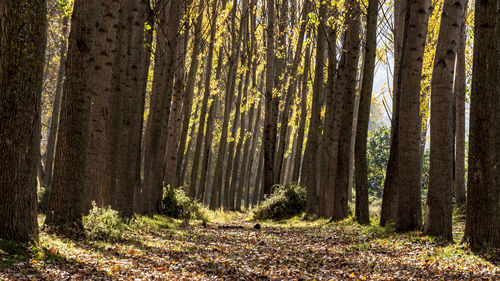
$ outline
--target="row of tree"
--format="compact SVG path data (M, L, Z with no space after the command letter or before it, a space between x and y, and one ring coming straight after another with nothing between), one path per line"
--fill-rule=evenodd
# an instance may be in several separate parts
M178 188L184 186L190 197L208 204L212 209L239 210L255 205L278 184L297 181L307 188L307 215L341 220L349 216L349 202L354 179L356 190L356 219L361 223L369 223L367 143L376 60L381 58L376 45L392 45L394 62L390 152L384 186L381 224L395 223L398 231L418 230L422 225L421 183L427 126L430 122L430 172L424 229L427 234L452 239L453 191L456 204L465 204L465 128L467 0L417 1L346 0L342 2L282 0L193 0L171 1L128 0L22 1L5 0L0 3L0 88L2 104L0 108L0 185L4 194L0 199L0 237L24 242L37 236L36 196L37 180L49 190L46 225L58 227L79 223L94 201L100 206L111 206L127 218L137 213L149 215L161 213L164 188ZM496 183L497 139L496 133L497 75L500 56L498 0L475 2L474 63L472 72L469 167L467 203L466 240L475 245L500 243L500 185ZM47 36L47 21L55 4L60 10L59 60L48 125L42 130L41 99L53 50L45 49L46 41L51 47L55 39ZM430 23L438 26L430 75L425 73L426 49L429 45ZM425 93L430 93L430 121L423 111ZM46 145L40 148L40 132L47 134ZM441 20L433 24L434 13Z

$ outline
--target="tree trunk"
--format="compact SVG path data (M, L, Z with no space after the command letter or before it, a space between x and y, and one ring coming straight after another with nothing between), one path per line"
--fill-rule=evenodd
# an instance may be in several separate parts
M178 151L177 154L177 181L179 185L183 185L184 178L181 169L184 158L186 145L186 139L188 135L193 103L194 90L199 63L199 55L202 51L204 43L202 39L203 32L202 25L204 14L205 4L204 0L200 0L198 8L198 16L194 25L193 52L191 57L191 61L188 72L183 104L184 104L184 109L181 132ZM195 188L189 187L189 195L191 198L195 198Z
M398 166L399 186L397 217L396 229L401 232L420 229L422 219L421 214L421 175L420 170L421 148L420 150L421 136L420 101L422 62L425 48L430 6L429 0L421 1L416 1L408 0L407 5L403 46L403 53L401 63L401 88L399 126L399 153Z
M367 154L367 144L368 130L370 115L370 108L371 104L376 57L377 37L376 39L378 8L378 0L370 0L368 8L366 32L366 40L364 60L364 65L362 77L362 84L361 88L357 121L357 128L355 146L355 173L356 191L355 210L356 220L362 224L370 224L369 210L367 163L366 152Z
M444 3L432 77L431 88L431 106L430 135L431 139L430 152L430 181L427 198L427 212L424 227L424 233L429 235L438 236L448 240L453 240L452 227L453 199L453 166L454 160L453 153L454 149L453 130L453 89L455 62L460 29L462 25L464 13L464 0L445 0Z
M245 192L245 209L248 210L250 203L250 183L249 183L253 166L253 161L255 157L257 142L259 134L258 135L259 130L258 127L261 115L261 109L262 107L260 99L257 105L257 113L255 113L255 107L252 107L249 119L252 125L249 131L251 134L248 139L245 145L245 154L243 158L243 163L241 167L241 175L243 175L238 187L238 189L241 189L241 193ZM248 152L248 146L250 143L251 138L251 147Z
M125 97L121 130L120 153L118 159L118 167L116 183L116 207L123 217L132 217L134 209L134 194L140 183L137 170L141 168L136 164L141 151L141 139L143 118L142 107L144 96L141 94L143 73L144 28L146 9L145 0L125 0L130 1L131 17L131 24L128 38L129 44L127 54L127 62L126 81L123 93Z
M276 125L277 120L279 100L275 97L273 93L275 85L275 59L274 36L275 0L267 0L267 19L266 62L266 78L265 101L265 121L263 137L264 159L264 194L270 194L274 183L274 160L276 144L277 124Z
M197 197L200 202L202 202L206 195L207 180L209 168L210 160L212 152L211 153L212 135L214 127L215 111L217 107L217 100L214 100L210 106L207 122L207 127L203 142L204 144L204 152L202 160L202 165L200 174L200 178L198 192ZM199 158L192 158L195 159L201 159Z
M302 178L301 182L307 190L307 199L306 214L310 216L316 214L318 203L317 178L316 169L317 164L316 158L319 146L321 133L321 123L322 91L325 86L324 79L324 71L327 42L325 21L326 21L328 6L326 2L321 2L319 10L319 18L320 22L318 27L317 36L316 59L315 73L313 89L312 110L303 163L302 174Z
M92 90L88 140L87 149L87 158L85 170L85 180L83 204L83 211L85 215L92 207L92 201L98 202L100 177L103 170L104 160L103 153L105 139L108 107L108 101L111 90L112 71L113 61L116 51L116 37L118 29L118 17L120 6L120 0L102 0L101 14L99 15L101 18L97 36L97 42L94 85Z
M400 91L401 79L399 78L401 74L401 64L403 49L404 34L406 11L407 0L395 0L394 39L395 37L394 48L394 68L393 91L393 110L391 124L391 139L390 152L386 171L381 212L380 225L384 226L389 223L395 223L397 220L397 204L399 189L399 177L397 171L398 167L399 149L399 126L400 100L401 96Z
M60 127L58 131L58 143L56 151L54 173L48 206L47 217L45 223L50 226L64 226L76 222L80 225L83 205L83 193L85 181L85 169L91 94L94 80L97 31L101 4L101 0L87 1L75 0L69 39L69 46L66 67L66 78L60 116Z
M213 183L210 200L210 209L214 210L220 207L221 201L221 196L223 180L223 173L224 159L227 151L229 122L232 105L231 101L234 95L236 83L237 68L239 63L240 51L241 51L240 44L242 36L242 22L240 25L240 31L238 35L236 33L236 23L235 25L236 15L237 1L233 1L232 21L231 36L232 42L231 51L231 55L229 59L229 67L225 94L223 123L218 154L217 157Z
M57 83L54 100L52 107L52 111L49 134L48 136L44 167L44 180L47 189L51 187L52 179L52 175L56 144L56 139L59 121L63 91L64 81L67 46L67 41L69 22L69 16L64 15L62 21L62 25L60 45L60 59L57 79ZM49 189L44 193L48 201Z
M38 241L37 206L37 171L40 143L40 109L46 41L45 37L46 21L46 1L42 0L31 1L8 0L0 2L0 20L0 56L0 94L2 101L0 108L0 188L2 194L0 201L0 239L11 240L19 242Z
M499 112L500 88L498 77L500 73L499 68L499 23L500 17L498 13L499 0L491 1L477 1L475 7L474 56L471 98L470 139L468 184L467 193L467 213L464 239L473 247L480 247L489 246L493 248L500 246L500 218L499 214L500 194L499 173L497 167L500 156L499 142L500 138L500 116Z
M284 154L285 154L286 134L288 127L290 113L293 100L294 99L297 87L297 71L301 62L303 45L306 29L308 21L310 1L306 0L304 3L300 28L294 58L291 66L290 73L291 80L285 95L285 106L281 118L281 125L279 133L280 139L279 137L278 149L276 157L275 173L277 173L273 182L278 183L279 181L280 172L285 161ZM280 33L285 33L285 31L280 31ZM287 19L285 17L285 24ZM283 18L280 24L282 24Z
M298 129L297 139L296 140L297 144L294 164L292 176L292 182L298 183L300 176L300 169L302 161L303 151L303 146L304 140L307 115L308 84L309 80L309 72L311 60L311 49L309 45L307 45L305 50L304 67L301 84L302 90L301 88L300 111L300 121Z
M347 12L346 17L346 22L347 28L345 32L345 37L343 45L343 50L348 50L343 54L339 63L338 72L338 76L336 84L336 94L341 96L343 100L342 103L343 107L340 122L340 134L338 150L338 159L335 167L335 162L331 162L330 171L336 168L334 187L335 185L332 220L341 220L345 218L349 215L348 200L349 164L354 108L354 102L356 91L357 73L360 45L360 22L359 1L351 0L345 3Z
M167 13L161 16L161 26L166 32L165 37L162 36L162 32L158 32L158 42L156 51L158 70L155 66L155 75L153 83L153 90L151 100L150 116L148 118L146 137L144 187L149 198L145 200L148 202L145 212L149 214L160 211L163 186L164 159L167 139L173 79L176 48L178 47L177 40L181 11L182 1L172 1Z
M456 125L455 168L455 202L458 206L462 206L466 203L465 190L465 121L466 123L465 112L466 84L466 29L465 18L467 14L468 0L464 1L463 17L462 24L460 28L460 33L458 41L457 58L456 67L454 92L456 117Z

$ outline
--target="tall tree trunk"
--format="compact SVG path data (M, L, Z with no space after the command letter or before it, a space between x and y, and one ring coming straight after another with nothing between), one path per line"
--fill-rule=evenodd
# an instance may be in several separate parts
M49 134L48 136L44 167L44 180L46 187L50 188L52 181L52 175L56 144L56 139L59 122L64 83L65 67L66 58L69 21L69 15L64 15L62 19L62 24L61 37L59 45L60 58L57 79L57 83L54 100L52 107L52 111ZM45 192L46 199L48 200L49 192Z
M370 108L371 104L376 56L377 40L376 35L377 27L378 5L379 0L370 0L368 8L366 32L366 41L364 59L364 65L362 77L362 84L361 88L357 121L357 128L355 146L355 171L356 193L355 207L356 218L359 223L366 224L370 224L369 211L368 188L367 161L366 155L367 151L367 140L370 115Z
M45 37L46 21L46 1L42 0L30 1L9 0L0 2L0 20L0 56L0 94L2 101L0 108L0 189L2 195L0 199L0 239L26 242L38 239L37 206L37 166L40 148L40 109L46 41Z
M185 57L185 53L183 48L178 47L176 51L175 61L175 79L172 98L172 103L170 112L166 153L165 158L165 165L164 182L170 186L170 188L175 188L179 187L177 171L177 157L178 153L182 122L183 119L181 110L183 101L185 100L184 81ZM183 46L185 41L187 41L186 34L188 34L187 30L186 30L184 34L179 37L177 45ZM184 108L185 111L191 111L191 108ZM183 6L182 10L185 10ZM187 28L187 24L184 26Z
M287 140L286 135L292 103L297 89L297 78L296 80L297 72L302 56L302 52L305 34L308 23L310 0L305 0L303 9L300 28L294 57L290 71L291 80L285 95L285 106L281 118L281 125L279 133L280 139L279 137L277 156L276 154L275 177L274 182L278 184L281 169L284 164L285 145ZM287 23L287 18L280 20L280 26L283 22ZM286 33L283 29L280 33ZM287 4L286 1L283 5Z
M474 247L490 246L494 248L500 246L500 218L499 214L500 198L500 190L499 173L497 168L500 155L499 143L500 139L500 116L499 112L500 97L498 77L500 73L499 68L499 43L498 39L500 34L498 9L500 2L496 0L490 1L476 1L475 8L474 54L471 99L470 138L469 163L469 172L467 194L467 213L464 240Z
M263 179L264 159L264 152L263 147L261 147L258 159L258 162L257 173L254 185L253 200L252 204L253 206L257 206L263 199L264 194L263 193L263 186L262 188L263 183Z
M197 197L200 202L202 202L206 195L207 180L208 174L211 155L212 154L211 149L212 139L213 139L212 135L214 127L215 117L215 111L217 107L217 101L214 97L214 100L210 106L207 121L207 127L203 142L204 146L204 152L202 160L202 165L200 175L199 187L197 193ZM192 158L195 159L201 159L199 158Z
M225 94L223 122L219 148L217 158L210 200L210 209L214 210L220 207L223 181L223 173L224 159L227 151L229 122L232 105L231 101L234 95L236 83L237 68L239 63L240 53L241 49L240 44L242 36L242 32L243 20L240 24L240 31L237 36L236 27L236 17L237 1L235 0L233 3L231 31L231 38L232 42L231 51L231 55L229 59L229 67Z
M276 144L277 124L276 125L277 120L279 100L273 95L275 84L275 57L274 36L275 0L267 0L267 19L266 62L266 78L265 101L265 121L263 137L264 159L264 194L270 194L274 183L274 160Z
M431 106L430 135L431 139L430 152L430 165L429 186L427 198L427 212L424 227L424 233L441 237L448 240L452 240L453 184L454 143L453 122L454 117L453 112L454 99L453 94L453 87L456 55L464 13L464 0L445 0L444 3L432 77L431 88Z
M307 115L308 86L309 78L309 72L311 60L311 49L309 45L307 45L305 50L304 67L301 84L300 114L300 121L298 129L297 139L296 140L297 144L294 164L292 176L292 182L298 183L299 181L301 163L302 163L303 150L303 146L304 140Z
M145 210L147 214L160 211L163 186L164 159L168 132L168 122L170 113L170 109L174 68L176 49L179 45L177 40L181 11L182 1L172 1L167 13L161 16L161 25L165 32L165 37L158 33L157 55L159 59L155 65L159 64L155 72L151 102L150 114L148 121L146 134L145 165L144 187L149 196L148 203Z
M393 91L393 105L391 125L391 139L390 150L385 179L381 212L380 225L384 226L389 223L396 223L397 219L397 204L399 189L398 163L399 153L399 126L400 104L401 95L400 90L401 81L400 76L402 71L401 66L403 47L407 0L395 0L394 33L394 68Z
M337 39L336 28L329 28L327 32L328 44L328 69L327 86L324 97L325 101L325 115L323 127L323 133L321 141L319 157L321 162L322 168L319 174L319 201L318 214L323 217L331 217L332 213L334 186L334 175L330 169L330 165L336 161L339 137L339 124L342 102L341 97L334 88L337 72L337 54L336 49Z
M327 2L321 2L319 10L319 24L317 34L316 59L315 73L313 89L312 105L312 109L306 146L304 156L301 182L307 190L307 201L306 212L309 216L314 215L317 211L318 199L316 167L317 163L316 158L320 142L321 130L321 123L322 91L325 86L324 79L324 71L326 50L327 44L326 27L325 23L327 14L328 6Z
M396 227L398 231L408 231L420 229L422 219L421 214L421 173L420 169L421 149L420 150L422 125L420 115L420 106L421 78L423 58L426 41L430 7L429 0L419 1L408 0L407 5L403 46L403 53L401 63L401 68L399 132L399 154L398 165L399 187L397 217Z
M349 165L350 149L352 134L353 118L355 93L356 95L357 70L360 46L360 11L359 2L355 0L350 0L345 3L346 13L346 22L347 28L345 32L345 37L343 45L343 50L348 50L343 54L339 63L338 76L336 84L336 94L342 96L342 113L340 121L340 134L338 150L338 159L337 163L333 162L330 163L330 171L336 167L335 182L335 187L332 220L341 220L349 216L348 199Z
M207 56L207 61L205 65L205 73L204 94L200 114L199 126L197 135L195 141L194 159L191 171L190 188L190 195L197 197L199 201L203 201L203 196L205 189L204 185L200 184L198 189L197 189L199 162L195 159L200 159L202 151L203 137L205 133L205 126L206 116L210 94L210 86L212 71L212 64L214 51L217 17L217 9L219 1L215 0L212 6L212 13L210 37ZM211 133L208 129L205 134Z
M112 71L113 61L116 51L116 37L118 29L118 17L120 6L120 0L102 0L101 14L99 15L101 18L97 36L97 42L94 85L92 90L87 151L87 158L85 170L85 183L83 197L83 211L85 215L92 207L92 201L98 202L100 177L103 170L104 160L103 153L106 130L107 115L108 109L108 101L111 90Z
M45 223L50 226L61 226L68 225L74 222L81 223L83 203L83 194L85 179L85 169L88 134L88 125L95 69L96 42L101 4L100 0L87 1L75 0L69 39L69 46L65 73L66 77L60 117L60 126L58 132L58 143L56 152L53 181L48 206L47 217Z
M183 185L184 178L181 169L184 158L186 145L186 139L188 135L193 103L194 90L199 63L199 56L202 52L204 43L202 39L203 32L202 25L204 15L204 11L208 6L205 7L205 0L200 0L198 8L198 16L194 26L193 51L187 77L183 103L184 105L184 109L181 132L178 151L177 154L177 181L179 185ZM190 186L189 191L189 195L191 198L195 198L195 191L196 189Z
M118 23L119 27L117 32L116 45L116 51L113 66L113 72L111 84L112 89L108 103L109 113L108 122L106 122L105 146L104 149L105 156L103 171L101 174L101 179L99 191L100 200L99 205L104 206L110 206L116 209L116 202L115 198L116 190L116 183L119 160L118 158L120 151L122 119L125 99L123 94L126 80L127 57L129 28L130 20L130 7L129 2L122 1L122 5L120 6Z
M456 137L455 144L456 142L455 151L455 201L458 206L464 205L466 201L465 192L465 120L466 122L465 113L466 81L466 29L465 18L467 14L468 0L464 1L463 17L462 24L460 28L460 33L458 41L457 58L456 66L454 92L456 117L456 126L455 133Z
M121 138L116 185L116 209L125 217L132 217L134 209L134 194L140 184L140 180L138 172L140 168L137 164L137 160L141 152L141 144L143 117L142 107L144 98L142 88L143 70L144 32L144 28L146 9L145 0L125 0L130 2L131 14L131 22L128 40L126 83L124 89L124 95L125 97L121 130Z

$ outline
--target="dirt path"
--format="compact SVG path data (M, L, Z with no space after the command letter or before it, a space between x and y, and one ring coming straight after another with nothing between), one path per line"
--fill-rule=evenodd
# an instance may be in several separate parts
M265 224L261 230L255 230L252 223L237 221L231 223L213 224L207 227L196 226L175 230L167 229L141 230L130 234L126 241L116 244L93 242L62 240L54 236L42 235L42 239L49 239L51 247L46 247L45 251L54 255L52 260L41 262L34 260L18 263L0 271L0 280L277 280L455 280L500 280L499 266L479 258L464 257L461 251L448 253L449 246L440 246L432 242L410 236L379 238L385 233L369 233L359 226L339 225L331 227L316 227L312 226L292 228Z

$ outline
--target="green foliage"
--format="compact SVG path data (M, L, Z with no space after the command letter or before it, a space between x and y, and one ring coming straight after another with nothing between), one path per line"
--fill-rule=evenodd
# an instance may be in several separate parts
M187 220L192 219L199 219L204 221L208 220L206 218L205 210L201 204L192 199L187 196L182 188L174 188L168 187L164 189L163 200L164 214L167 216L178 219L183 219Z
M102 208L96 206L95 202L93 202L93 207L87 216L83 217L83 226L89 233L90 238L100 240L116 241L121 239L126 227L123 221L118 212L114 210L110 207Z
M253 217L254 220L266 220L264 219L278 220L290 218L305 211L306 203L306 190L303 188L295 184L291 184L283 186L278 186L272 194L268 197L254 210Z
M423 166L422 175L421 188L422 196L425 198L427 196L427 192L428 190L430 177L429 173L430 169L430 149L427 148L424 153Z
M368 176L368 183L369 195L380 198L382 195L385 179L386 169L388 161L390 149L390 128L384 126L380 126L369 132L367 142L367 154Z

